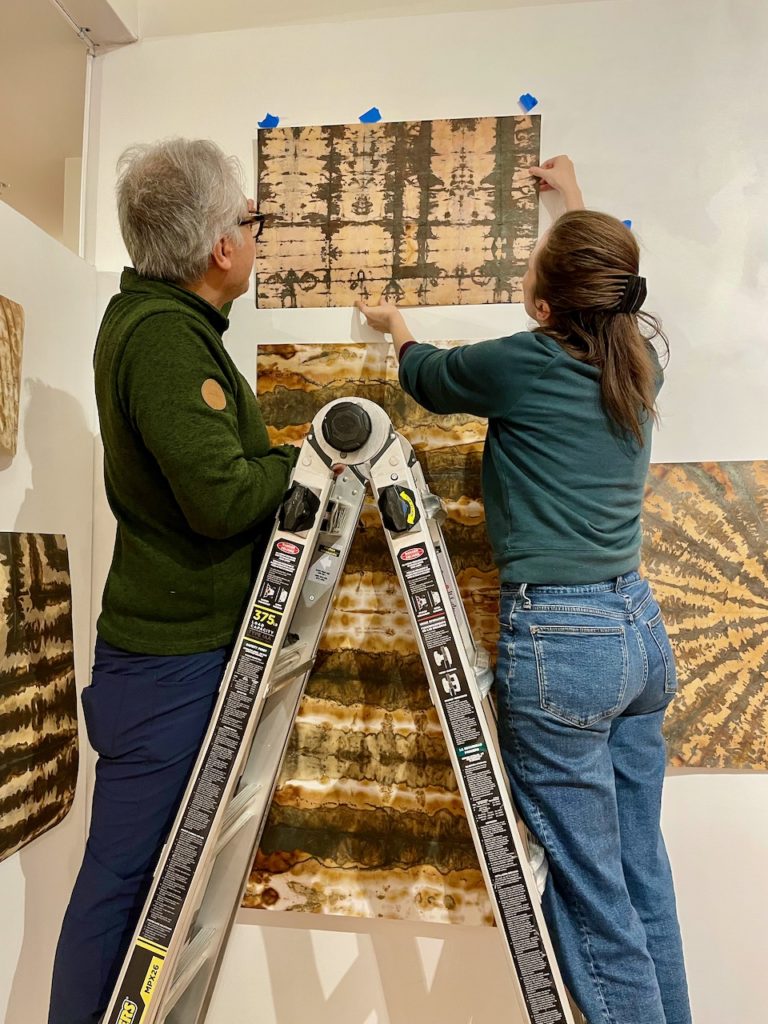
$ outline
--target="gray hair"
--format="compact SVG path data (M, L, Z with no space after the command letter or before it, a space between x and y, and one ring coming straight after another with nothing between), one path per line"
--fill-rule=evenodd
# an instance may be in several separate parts
M152 144L137 144L125 149L118 161L117 201L121 233L135 269L140 275L177 283L189 283L199 280L207 271L211 251L219 238L228 237L238 246L244 241L237 224L249 211L243 194L241 169L236 157L227 157L213 141L175 138Z

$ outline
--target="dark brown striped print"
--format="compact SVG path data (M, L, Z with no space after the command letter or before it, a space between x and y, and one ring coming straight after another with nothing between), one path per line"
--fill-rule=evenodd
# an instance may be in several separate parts
M77 723L69 565L65 538L60 535L0 533L0 593L3 613L0 619L0 859L5 858L59 822L67 814L74 796L78 764Z

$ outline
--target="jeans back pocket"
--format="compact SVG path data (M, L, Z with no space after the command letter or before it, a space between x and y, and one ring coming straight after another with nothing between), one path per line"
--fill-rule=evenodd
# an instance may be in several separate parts
M664 678L664 692L668 694L675 694L677 690L677 676L674 655L660 611L648 621L647 626L662 659Z
M582 728L588 727L615 714L621 706L626 692L628 673L628 652L624 626L535 625L530 627L535 652L541 708L569 724Z

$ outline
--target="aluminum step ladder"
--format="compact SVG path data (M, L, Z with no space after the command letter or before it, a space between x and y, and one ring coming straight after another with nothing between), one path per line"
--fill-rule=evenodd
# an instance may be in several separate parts
M475 646L442 535L443 504L430 492L412 448L377 405L365 399L342 399L326 405L313 420L282 504L219 693L211 721L177 815L157 865L149 893L105 1015L104 1024L202 1024L270 806L298 708L360 516L368 486L378 505L389 550L402 588L497 923L526 1024L576 1024L540 909L539 896L497 748L490 701L483 700L492 682L486 653Z

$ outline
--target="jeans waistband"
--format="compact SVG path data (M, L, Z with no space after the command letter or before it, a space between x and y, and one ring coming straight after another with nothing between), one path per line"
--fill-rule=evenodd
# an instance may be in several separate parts
M522 582L508 583L503 583L501 589L505 593L516 593L522 596L540 594L596 594L614 591L619 592L643 581L643 578L637 570L608 580L589 584L562 585L546 584L534 584Z

